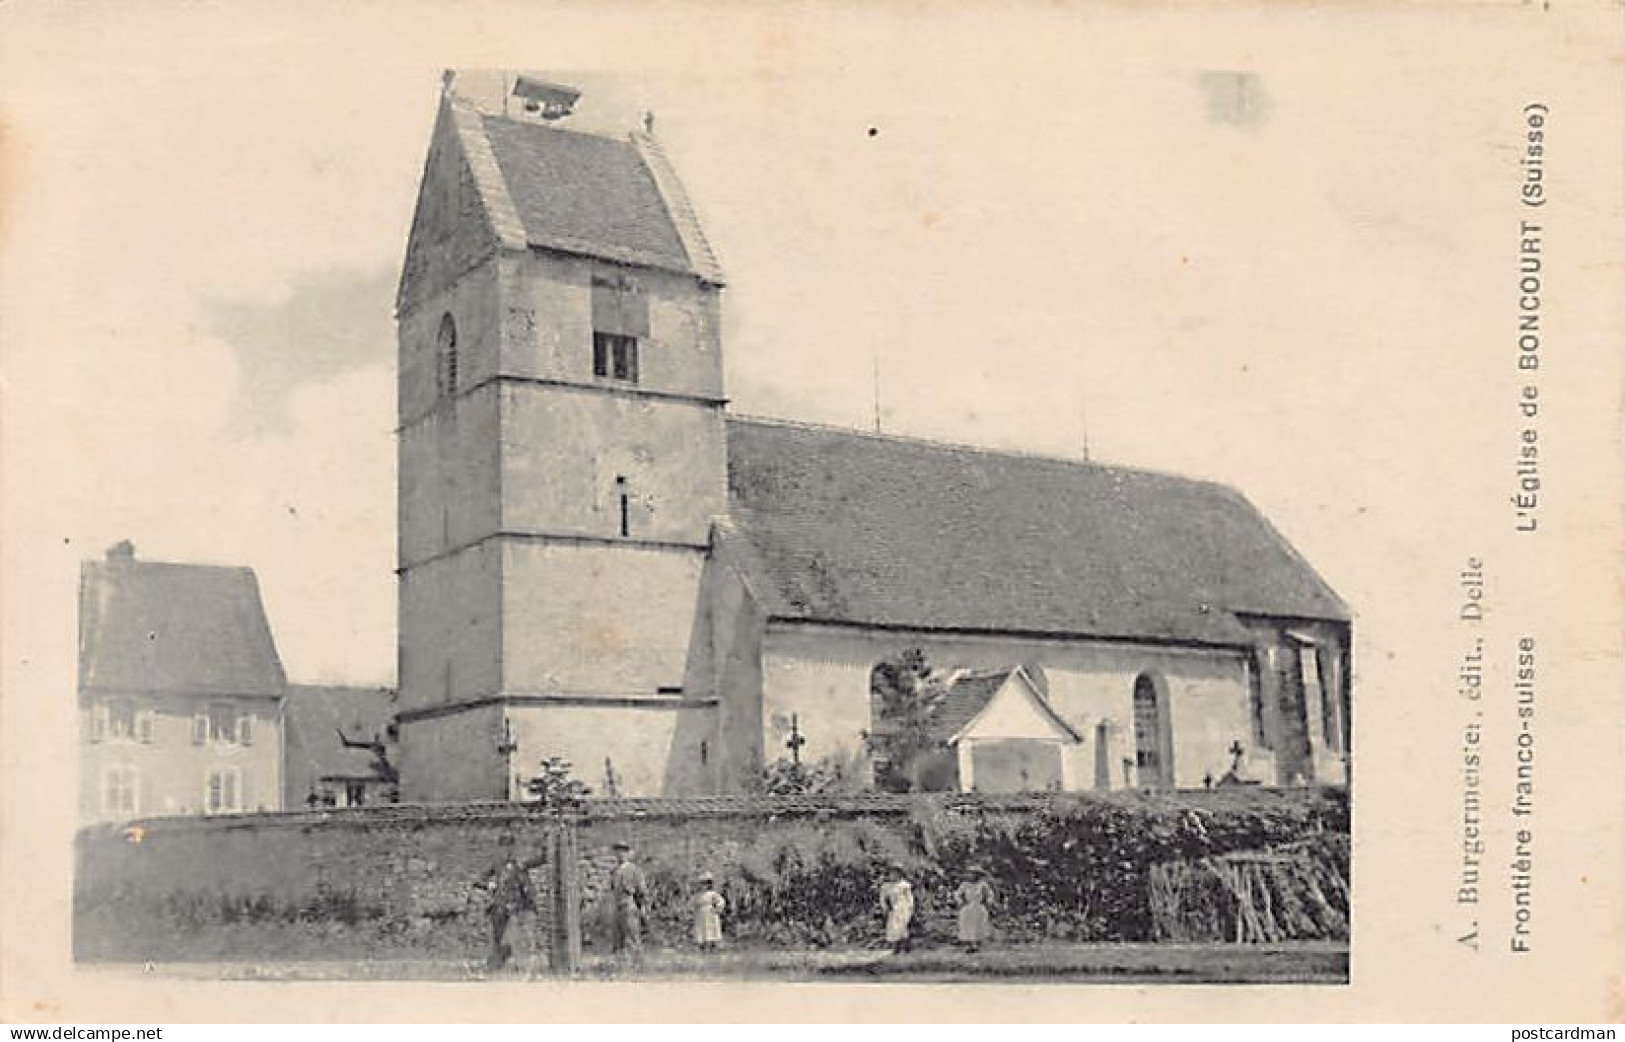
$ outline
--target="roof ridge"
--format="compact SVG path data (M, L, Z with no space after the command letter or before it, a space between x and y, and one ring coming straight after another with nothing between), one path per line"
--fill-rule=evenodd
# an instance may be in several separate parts
M964 680L977 679L991 679L995 677L1011 675L1023 667L1018 664L1010 666L979 669L966 669L953 681L954 685Z
M512 196L511 187L496 157L493 145L486 130L484 120L490 117L467 100L448 94L447 103L453 134L461 146L462 158L468 169L478 195L484 204L484 216L499 245L506 249L523 251L527 246L527 233Z
M147 568L191 569L205 571L246 573L251 576L255 574L251 565L187 561L177 561L138 559L119 562L109 561L103 558L84 558L80 563L85 566L92 566L124 570Z
M675 229L692 266L704 280L717 286L724 285L724 276L711 244L705 234L689 197L661 142L648 132L632 131L628 138L642 160L667 208Z
M563 135L590 138L629 145L631 132L624 133L593 130L561 125L555 122L544 122L532 119L522 119L506 113L486 111L464 98L457 98L483 120L495 120L526 128L534 128Z
M949 452L1028 460L1077 468L1166 479L1213 488L1238 496L1243 495L1231 486L1218 481L1147 467L1074 458L1026 449L1007 449L915 435L871 431L860 428L778 417L730 412L726 418L730 421L803 430L819 433L853 436L875 441L890 442Z

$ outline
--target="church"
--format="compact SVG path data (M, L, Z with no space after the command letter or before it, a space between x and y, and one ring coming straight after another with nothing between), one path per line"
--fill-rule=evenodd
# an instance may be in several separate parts
M875 670L910 652L928 661L947 691L931 724L951 769L944 786L975 791L1197 788L1220 783L1345 785L1349 776L1351 616L1347 606L1255 507L1234 490L1206 481L1091 463L731 414L723 388L722 272L675 171L649 124L618 138L572 129L576 90L522 75L490 82L447 72L398 289L399 748L403 801L518 800L541 760L561 756L598 795L652 796L747 792L770 764L793 753L804 761L862 762L866 735L879 730Z

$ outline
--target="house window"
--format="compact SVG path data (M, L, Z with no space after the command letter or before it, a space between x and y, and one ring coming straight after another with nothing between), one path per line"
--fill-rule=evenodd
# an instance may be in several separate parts
M592 286L593 350L593 372L596 377L639 383L639 342L649 337L649 311L647 297L633 282L623 276L614 278L594 277Z
M208 727L208 737L210 741L221 744L234 744L238 739L238 718L236 707L229 704L218 703L209 705L207 713Z
M135 737L135 710L133 704L127 699L115 699L108 702L107 725L107 736L114 739L131 739Z
M242 789L240 769L234 766L212 768L207 772L204 799L205 812L212 814L236 812L242 810Z
M458 385L458 349L456 325L451 315L447 313L442 317L437 338L437 386L440 397L444 398L456 393Z
M111 765L103 771L102 802L103 813L111 815L133 815L138 809L138 776L135 768L127 765Z
M135 729L137 739L143 743L150 743L154 740L155 714L149 710L139 711L135 714Z

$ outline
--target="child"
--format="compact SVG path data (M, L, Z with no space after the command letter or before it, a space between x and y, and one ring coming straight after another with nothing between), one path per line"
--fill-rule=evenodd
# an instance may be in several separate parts
M694 940L703 952L717 948L722 939L721 916L726 906L725 900L714 888L714 876L707 871L698 877L697 882L702 890L693 898L694 920Z
M988 906L993 902L994 895L985 870L978 866L970 869L970 879L960 885L955 893L960 907L957 922L958 939L968 952L974 953L992 937L991 917Z
M911 950L910 926L914 908L914 898L911 885L907 879L905 870L901 864L893 864L888 879L880 888L880 906L886 917L885 939L895 953Z

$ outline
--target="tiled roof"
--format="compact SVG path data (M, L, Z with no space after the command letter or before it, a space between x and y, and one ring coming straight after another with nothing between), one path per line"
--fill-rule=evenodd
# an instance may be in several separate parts
M285 680L253 571L248 568L150 562L127 559L84 562L81 569L79 683L80 689L160 693L189 693L281 696Z
M498 115L482 115L480 124L490 145L529 245L691 274L704 274L689 256L668 201L639 148L631 139L616 139Z
M755 596L771 618L914 628L1090 636L1232 645L1251 642L1235 614L1346 620L1345 605L1244 497L1217 484L1149 472L779 422L733 418L728 421L729 515L726 533Z
M391 689L370 687L289 685L284 706L285 771L291 807L304 798L312 786L323 778L371 778L374 761L371 751L344 747L340 742L339 731L352 740L369 741L384 737L395 710L395 694Z
M931 716L928 729L932 739L941 742L949 742L975 720L1012 678L1020 679L1056 728L1076 742L1081 737L1049 704L1040 690L1028 680L1021 666L992 671L965 673L952 680L944 697Z
M964 674L952 682L942 702L931 716L928 729L931 736L936 741L945 742L953 738L983 710L1014 673L1014 668L991 672Z

